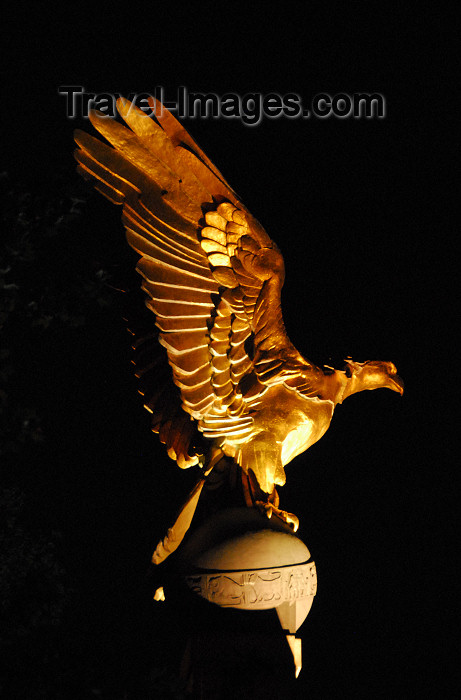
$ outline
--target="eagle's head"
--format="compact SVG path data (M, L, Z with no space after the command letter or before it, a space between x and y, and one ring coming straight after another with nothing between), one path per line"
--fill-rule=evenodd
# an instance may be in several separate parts
M347 388L343 398L354 393L365 390L371 390L379 388L388 388L403 395L404 385L402 380L397 374L397 370L394 364L388 361L369 361L361 363L346 359L345 373L349 380Z

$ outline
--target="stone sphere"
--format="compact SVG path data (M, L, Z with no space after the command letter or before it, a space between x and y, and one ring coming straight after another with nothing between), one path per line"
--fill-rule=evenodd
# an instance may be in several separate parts
M178 552L184 579L192 591L209 601L222 607L229 607L246 610L260 610L276 608L284 628L293 633L298 628L309 612L316 590L316 570L308 549L301 539L294 534L288 526L276 517L269 519L252 508L232 508L221 511L210 518L191 535Z

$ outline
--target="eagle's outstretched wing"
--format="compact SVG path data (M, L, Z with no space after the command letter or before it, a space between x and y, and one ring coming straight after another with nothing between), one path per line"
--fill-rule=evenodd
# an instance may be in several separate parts
M289 340L282 319L280 295L284 277L283 257L260 224L251 215L221 174L172 115L156 103L156 122L126 100L118 100L117 107L129 129L100 113L92 112L91 121L113 148L81 131L76 132L79 172L95 181L95 187L114 203L123 205L123 219L129 244L141 255L137 268L148 296L146 304L155 314L161 344L165 347L175 383L180 391L183 410L198 423L199 429L209 438L231 436L244 438L251 433L255 413L267 388L279 383L306 396L318 396L322 371L302 358ZM189 433L184 427L188 418L174 410L159 429L170 455L183 467L196 463L198 458L188 449ZM159 404L157 391L153 397L146 396L146 407L154 410Z

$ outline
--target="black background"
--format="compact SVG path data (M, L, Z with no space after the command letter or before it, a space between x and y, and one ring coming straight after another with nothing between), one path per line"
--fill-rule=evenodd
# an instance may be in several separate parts
M152 3L116 11L109 4L103 17L74 7L23 7L9 23L5 35L9 59L3 99L7 172L34 188L56 187L56 172L73 179L73 128L93 129L86 119L67 120L59 85L81 85L91 92L151 92L161 84L170 100L181 84L196 92L300 94L306 103L317 93L381 92L388 102L386 119L266 119L253 128L231 119L185 120L186 126L282 249L287 272L282 303L287 330L296 347L312 361L392 359L406 384L404 398L386 390L355 395L337 409L330 431L320 442L289 465L280 503L301 518L300 534L317 562L319 591L303 629L304 667L296 686L301 697L417 697L420 688L440 694L448 681L448 624L455 603L442 584L454 514L445 425L450 406L441 387L447 368L454 383L454 355L444 335L448 319L445 252L451 241L450 224L442 221L451 187L441 160L448 126L443 81L450 64L446 51L448 18L422 16L420 7L376 11L373 6L322 9L311 3L304 12L263 6L250 17L229 5L163 6ZM51 459L17 476L43 522L36 525L63 531L63 561L74 591L63 639L75 661L75 689L92 667L92 684L111 698L123 697L158 657L160 668L181 630L173 611L152 606L146 572L151 551L194 478L178 470L151 433L130 369L130 349L116 292L105 323L56 335L43 346L27 348L24 370L31 378L31 392L44 418ZM75 250L119 270L135 263L125 243L117 209L94 194L86 205L81 240L74 240ZM61 252L48 262L51 277L57 271Z

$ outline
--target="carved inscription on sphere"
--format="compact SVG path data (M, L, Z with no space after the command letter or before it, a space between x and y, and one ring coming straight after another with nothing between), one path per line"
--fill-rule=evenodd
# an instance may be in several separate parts
M233 607L245 609L263 609L277 607L283 603L296 601L314 596L317 588L317 576L314 562L291 566L251 571L232 571L195 574L184 577L188 586L196 593L211 602L224 607Z

